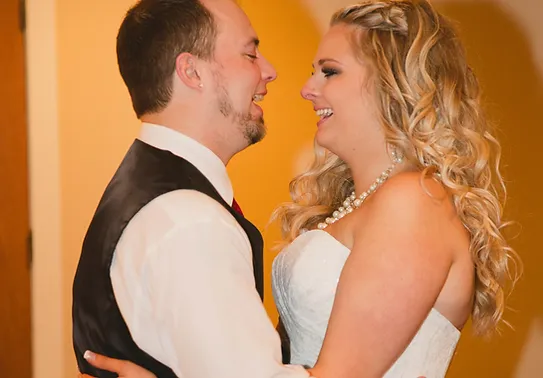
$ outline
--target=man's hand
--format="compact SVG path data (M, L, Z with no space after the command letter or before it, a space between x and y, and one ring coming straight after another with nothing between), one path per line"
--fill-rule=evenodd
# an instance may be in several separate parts
M113 372L118 374L119 378L157 378L154 374L139 366L129 361L115 359L88 351L86 351L84 357L91 365L97 368ZM86 374L79 374L77 378L95 378Z
M311 374L310 378L318 378L318 377L313 375L312 372L314 369L309 368L309 369L306 370L310 373L310 376ZM424 376L418 376L420 377L416 377L419 378L427 378Z
M83 357L93 366L100 369L116 373L118 374L119 378L157 378L154 374L139 366L129 361L116 359L104 356L93 352L87 351ZM79 374L77 378L96 378L85 374ZM313 369L308 369L308 371L311 375ZM427 378L422 376L421 376L417 378Z

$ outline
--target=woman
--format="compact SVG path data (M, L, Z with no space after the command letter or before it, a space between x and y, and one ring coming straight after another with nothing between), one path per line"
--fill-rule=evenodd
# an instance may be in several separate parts
M471 315L475 331L482 336L495 331L502 319L509 259L515 255L500 232L504 225L499 194L504 184L498 169L499 146L482 114L477 80L467 64L462 47L451 25L433 9L427 1L386 0L365 2L342 9L333 16L330 29L321 42L314 64L315 72L302 91L303 97L312 103L320 118L316 135L317 157L311 169L293 180L291 187L293 202L279 208L275 216L281 220L287 246L273 264L274 296L291 341L292 363L308 366L315 377L444 377L464 325Z

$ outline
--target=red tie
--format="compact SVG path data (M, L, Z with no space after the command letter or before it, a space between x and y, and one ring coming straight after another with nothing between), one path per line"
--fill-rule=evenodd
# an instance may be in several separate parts
M238 213L242 216L243 216L243 213L239 205L235 199L233 199L233 201L232 208Z

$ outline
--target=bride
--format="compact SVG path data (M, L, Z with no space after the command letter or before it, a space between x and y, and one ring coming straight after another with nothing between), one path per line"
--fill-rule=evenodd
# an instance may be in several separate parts
M306 366L314 377L443 377L446 373L464 325L471 315L474 330L481 335L492 334L502 320L509 259L515 255L502 235L503 220L500 196L504 183L498 170L500 148L481 110L478 82L467 64L462 46L450 23L437 13L427 1L386 0L366 2L341 9L333 16L330 29L321 42L314 63L314 73L302 90L302 96L312 104L320 119L318 123L316 159L311 169L293 180L291 186L292 202L279 208L274 216L281 221L286 246L273 263L273 293L291 343L291 363ZM127 376L142 377L150 374L126 361L117 366L132 368Z

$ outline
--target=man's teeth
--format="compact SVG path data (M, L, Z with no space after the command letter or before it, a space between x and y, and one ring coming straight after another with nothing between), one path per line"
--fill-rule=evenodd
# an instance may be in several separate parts
M253 97L253 101L258 102L263 101L264 97L263 95L254 95Z
M320 109L316 111L317 116L322 117L327 117L332 115L333 114L333 110L329 108L325 109Z

